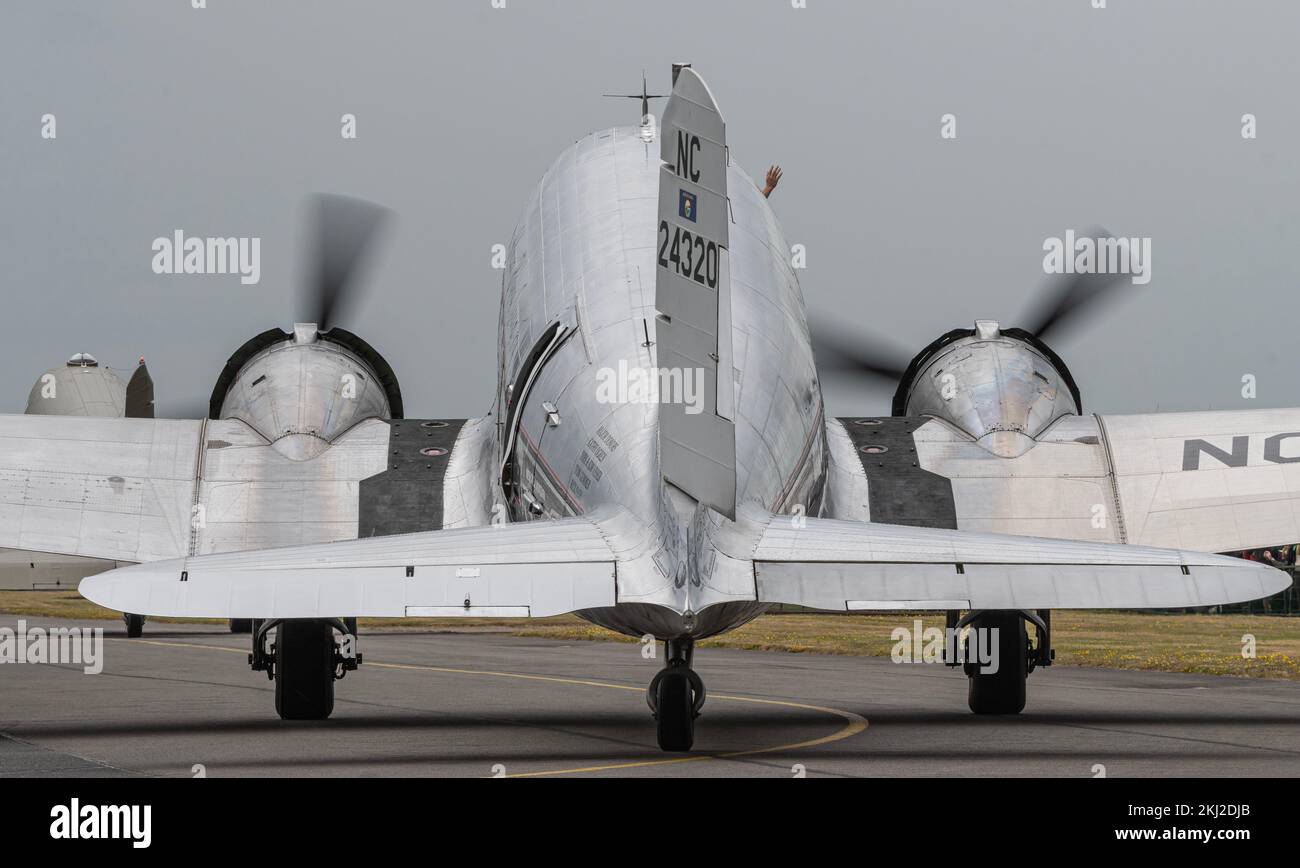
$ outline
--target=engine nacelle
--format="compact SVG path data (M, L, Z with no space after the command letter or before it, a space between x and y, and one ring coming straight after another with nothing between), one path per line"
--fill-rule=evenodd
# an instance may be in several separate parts
M367 342L339 328L320 333L315 324L296 324L292 334L274 328L250 340L231 357L216 384L210 402L209 419L240 419L266 438L278 452L294 460L307 460L323 452L335 438L368 418L402 418L403 408L397 380L390 366Z
M1083 408L1076 383L1062 360L1037 337L1021 329L1003 329L994 321L977 321L974 329L959 329L948 333L923 350L910 364L894 396L893 413L897 416L929 415L943 419L965 432L992 453L1006 458L1021 455L1034 445L1036 436L1062 416L1079 414Z

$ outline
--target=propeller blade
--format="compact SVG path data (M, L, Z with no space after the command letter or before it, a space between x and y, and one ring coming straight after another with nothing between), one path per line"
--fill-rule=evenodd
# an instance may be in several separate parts
M315 270L307 287L307 310L312 314L306 321L315 322L322 332L331 328L345 306L351 293L356 293L357 273L381 226L391 213L386 209L364 200L342 196L322 194L314 197L316 225L313 251L311 261Z
M820 372L856 375L874 375L894 381L901 380L913 356L875 338L864 336L846 340L836 332L820 328L813 331L812 345L817 366Z
M1041 300L1022 320L1025 329L1041 339L1054 332L1060 332L1067 324L1077 323L1080 315L1091 309L1096 310L1103 301L1114 298L1113 289L1121 283L1130 280L1129 275L1112 273L1104 274L1089 274L1063 275L1053 280L1041 294ZM1111 236L1103 227L1091 227L1078 237L1106 238Z

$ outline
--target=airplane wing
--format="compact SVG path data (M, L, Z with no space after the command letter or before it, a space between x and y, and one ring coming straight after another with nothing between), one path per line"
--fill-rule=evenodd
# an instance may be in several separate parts
M491 420L366 420L339 436L320 455L297 461L278 453L261 435L239 419L195 421L67 416L0 415L0 548L136 563L213 553L487 524L491 515L489 459Z
M1216 551L1256 548L1300 542L1300 409L1098 416L1100 430L1109 453L1126 538L1152 545L1171 545Z
M202 422L193 421L29 415L0 417L0 547L129 562L175 557L188 552Z
M112 609L157 616L233 618L420 617L540 617L614 605L616 593L615 552L594 519L580 518L387 536L345 542L183 558L121 568L82 580L78 591L89 600Z
M1222 552L1300 543L1300 409L1111 416L1065 416L1047 429L1030 449L1013 458L995 455L955 427L929 417L845 418L827 422L831 454L827 516L897 524ZM885 445L887 452L863 453L873 444Z
M1292 584L1289 574L1264 564L1224 556L1138 546L1078 542L800 517L774 516L762 530L752 554L758 600L840 611L867 610L1173 608L1208 606L1252 600L1280 592Z

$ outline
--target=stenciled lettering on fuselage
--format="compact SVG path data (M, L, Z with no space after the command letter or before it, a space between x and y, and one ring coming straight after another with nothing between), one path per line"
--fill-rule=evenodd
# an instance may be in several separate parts
M1261 454L1265 462L1280 464L1300 462L1300 444L1295 444L1290 451L1294 454L1282 455L1283 445L1287 440L1300 437L1300 432L1277 434L1263 438L1246 435L1233 436L1230 447L1225 448L1201 439L1189 439L1184 442L1182 471L1200 470L1201 454L1208 455L1226 467L1233 468L1248 466L1250 454Z

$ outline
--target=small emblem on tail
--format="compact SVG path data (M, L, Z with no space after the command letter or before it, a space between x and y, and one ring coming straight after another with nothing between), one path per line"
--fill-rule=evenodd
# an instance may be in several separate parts
M697 196L685 190L680 190L679 209L679 216L694 223L697 222Z

